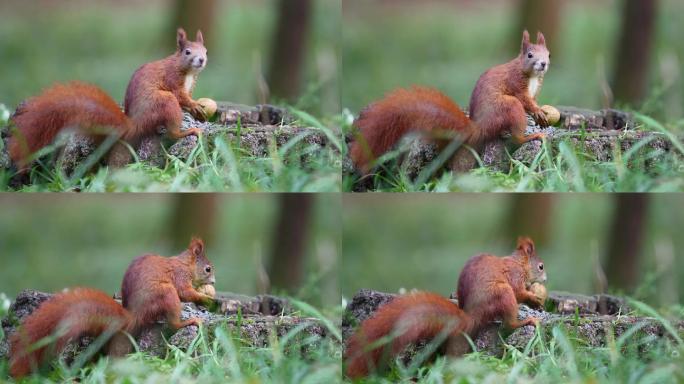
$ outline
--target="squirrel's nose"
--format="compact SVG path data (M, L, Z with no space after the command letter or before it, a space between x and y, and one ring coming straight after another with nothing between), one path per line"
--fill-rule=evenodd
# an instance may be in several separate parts
M542 61L541 63L540 61L540 64L543 70L546 66L547 64L547 63Z
M199 58L199 63L202 64L204 63L205 59L203 58Z

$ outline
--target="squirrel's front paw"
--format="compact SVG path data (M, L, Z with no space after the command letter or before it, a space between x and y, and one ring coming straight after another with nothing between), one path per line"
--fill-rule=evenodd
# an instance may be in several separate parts
M189 111L192 116L197 120L201 121L205 121L207 120L207 116L204 109L203 108L200 104L196 103L192 106Z
M195 127L191 128L190 128L185 132L187 132L187 136L195 135L198 138L200 138L202 134L203 130L199 128Z
M201 327L201 326L203 323L202 319L198 318L192 318L188 320L187 323L188 326L193 325L198 326L196 327Z
M544 307L544 305L545 299L542 298L538 296L535 296L530 302L531 306L536 309L539 309Z
M546 115L540 107L539 109L538 109L532 113L532 116L535 122L540 126L544 128L549 126L548 120Z
M534 317L528 317L525 321L526 324L524 325L531 325L537 328L539 328L540 324L540 320L538 318Z

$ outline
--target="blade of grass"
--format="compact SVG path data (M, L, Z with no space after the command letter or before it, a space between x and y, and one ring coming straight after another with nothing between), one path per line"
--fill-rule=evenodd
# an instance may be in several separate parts
M323 324L338 341L342 341L341 333L337 326L329 319L320 313L317 309L310 305L304 302L294 299L290 299L291 303L300 310L304 313L321 321Z

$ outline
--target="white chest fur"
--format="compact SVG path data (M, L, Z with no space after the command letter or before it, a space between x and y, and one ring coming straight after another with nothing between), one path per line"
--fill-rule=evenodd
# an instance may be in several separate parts
M184 81L184 88L186 91L186 92L190 93L193 87L195 79L195 75L191 73L189 74L187 74Z
M528 89L529 93L532 98L536 98L536 96L539 90L541 84L540 79L539 77L530 77L529 82Z

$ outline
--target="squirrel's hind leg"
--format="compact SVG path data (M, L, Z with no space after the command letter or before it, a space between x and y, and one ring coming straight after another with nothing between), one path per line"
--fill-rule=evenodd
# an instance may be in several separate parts
M195 325L199 327L202 323L201 319L197 318L192 318L185 320L181 320L181 301L177 292L175 289L166 293L162 301L166 304L162 307L165 308L165 314L169 327L175 330L186 327L190 325Z
M200 136L203 131L199 128L195 127L185 130L181 130L183 114L182 110L176 98L172 94L168 94L168 97L160 99L159 104L162 108L157 112L159 117L163 119L163 124L167 130L167 136L172 139L175 140L191 135Z
M502 296L501 305L502 315L502 319L504 327L509 330L513 330L527 325L538 326L539 322L538 318L530 317L522 320L518 320L518 302L512 289L511 288L507 294Z
M523 106L517 98L510 96L506 96L505 102L501 104L504 110L502 115L506 116L510 119L507 123L510 128L511 136L512 140L516 145L520 145L530 141L543 139L546 135L542 133L535 133L530 135L526 135L527 123L527 117Z

